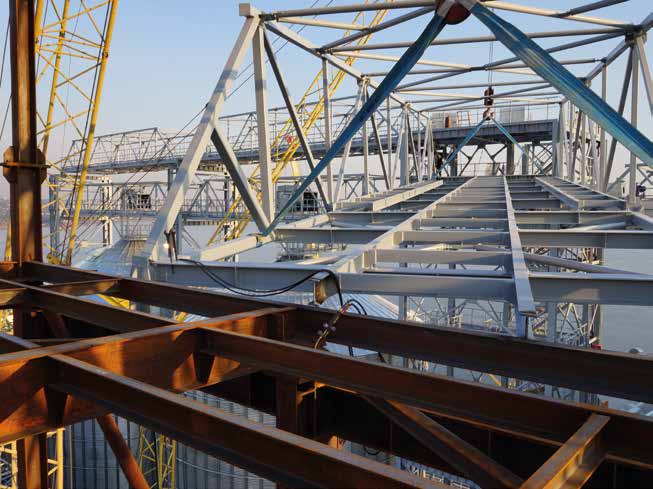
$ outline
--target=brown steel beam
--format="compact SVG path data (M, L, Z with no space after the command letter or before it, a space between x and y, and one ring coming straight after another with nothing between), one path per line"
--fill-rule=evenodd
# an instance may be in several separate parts
M439 484L431 484L406 472L353 455L343 453L311 440L260 424L129 378L121 376L69 357L57 356L52 358L52 367L58 371L58 382L52 386L61 392L99 405L133 421L165 434L189 446L280 483L299 487L446 487ZM144 410L143 406L156 406L156 409Z
M48 487L47 444L47 434L39 434L37 435L29 436L17 441L17 461L18 465L17 486L21 489L42 489Z
M559 442L564 441L592 411L587 411L588 407L571 405L561 408L547 403L556 401L542 400L548 408L541 406L532 413L537 413L535 424L530 420L524 421L525 417L533 417L529 409L525 408L515 419L523 422L510 421L510 416L494 403L489 403L494 406L492 415L496 417L489 422L484 412L468 414L469 403L465 404L461 399L455 399L452 403L444 403L447 409L433 410L443 416L458 416L460 412L464 412L466 421L479 425L485 423L492 429L537 439L538 437ZM432 346L442 352L444 345L435 345L432 338L447 336L445 331L436 331L436 337L430 337L428 329L403 323L390 321L379 321L344 315L334 336L343 333L352 342L367 329L367 338L374 337L365 341L391 346L392 340L397 344L401 344L403 338L410 337L408 350L419 352L424 346L420 347L418 339L427 348ZM487 354L483 357L485 362L498 364L500 360L491 356L505 351L503 360L506 364L511 363L505 359L520 360L525 365L524 370L529 373L528 364L533 358L532 352L533 344L528 342L518 343L511 339L476 334L453 336L459 340L454 346L465 346L472 350L456 349L466 360L474 351L472 339L477 339L485 344L493 345L492 355ZM177 308L175 303L191 298L188 302L193 307L202 303L204 308L222 308L228 301L226 297L217 294L161 284L154 284L162 296L159 300L167 302L167 306ZM632 392L645 392L642 382L649 377L645 374L650 367L650 361L637 362L638 358L629 355L599 354L583 357L586 361L594 362L601 367L599 371L607 370L608 366L619 369L626 365L626 370L632 369L640 374L629 385ZM646 464L652 463L653 456L645 450L641 451L629 450L625 441L627 437L624 433L629 433L636 437L649 429L648 423L636 428L640 421L638 417L630 418L621 418L618 424L622 424L622 429L613 431L610 436L616 440L616 449L610 452L610 457L636 460L638 456ZM314 329L319 320L329 318L329 312L307 307L299 307L300 313L288 324L288 332L301 331L294 339L300 338L305 327ZM550 370L560 374L559 369L564 370L555 360L565 359L573 354L586 355L586 351L582 350L554 347L539 350L541 356L534 362L538 367L530 372L541 370L541 366L545 359ZM51 274L47 281L95 280L106 278L99 274L54 268L39 265L32 268L45 270L45 274ZM150 292L148 284L132 280L126 280L132 288L144 297ZM234 302L224 307L245 307L260 306L261 302L240 298L240 303ZM552 422L547 410L565 412L569 415L560 415L560 422ZM522 365L515 362L520 367L503 367L512 372L512 376L521 376ZM522 355L516 344L530 352ZM487 395L486 391L474 394L470 391L469 396ZM253 362L248 360L255 367L260 366L261 361L257 360ZM459 394L464 396L467 389L461 387ZM384 376L385 372L375 372L371 375ZM530 398L524 405L536 402ZM375 331L375 335L369 335L370 328ZM296 371L289 374L299 376ZM385 348L376 347L381 351ZM548 356L542 352L549 352Z
M112 450L128 482L130 489L149 489L150 487L133 455L132 451L124 439L114 418L110 413L96 418L102 430L108 443Z
M360 397L352 392L326 386L317 390L310 398L316 400L315 414L318 430L314 436L324 441L337 437L357 443L367 447L455 475L465 476L435 453L425 449L408 433ZM550 439L528 440L518 436L488 430L483 427L428 414L430 418L525 479L531 476L563 443ZM220 383L204 389L207 393L274 415L274 391L275 379L273 375L260 373ZM653 472L631 465L616 464L611 461L605 461L587 484L587 488L624 487L653 487Z
M611 418L605 416L593 414L569 440L555 452L553 456L524 483L522 489L536 489L581 488L597 469L606 455L603 439L604 430Z
M463 368L595 393L653 403L653 392L647 381L653 374L653 358L635 355L550 344L485 333L456 330L451 328L432 326L426 327L401 321L363 317L351 314L342 314L337 331L329 335L329 340L336 343ZM208 316L212 316L280 305L271 301L237 298L216 292L159 283L144 282L132 279L121 279L116 295L125 299ZM315 328L331 318L333 312L315 307L294 305L298 310L290 327L289 338L300 343L314 341ZM23 268L28 274L52 282L107 279L106 275L40 263L25 263Z
M149 485L146 480L127 443L124 439L116 422L111 414L105 414L97 418L98 423L121 468L130 488L135 489L149 489ZM46 313L46 317L54 336L60 338L69 336L69 332L63 319L59 314L53 313ZM34 342L32 347L39 347Z
M137 331L163 325L173 324L173 321L154 315L131 310L69 295L45 288L27 285L15 282L0 280L0 284L16 288L21 287L26 291L22 296L21 302L25 307L30 306L36 309L43 309L77 319L86 321L116 332L122 332ZM72 287L62 285L61 287Z
M51 284L43 286L42 288L51 291L63 294L78 296L88 295L103 294L111 295L111 291L118 286L120 279L116 278L112 278L108 279L104 279L84 281L60 283L61 284Z
M465 331L430 325L426 327L401 321L369 318L345 314L339 320L337 330L328 336L330 342L457 367L590 392L649 402L653 402L653 392L643 380L653 375L653 358L622 353L538 342L489 333ZM294 339L299 341L312 338L315 334L315 325L317 321L326 319L304 308L298 308Z
M367 396L363 396L365 400L410 434L425 447L438 455L465 477L471 479L482 487L496 487L517 488L521 487L522 479L467 442L463 440L440 424L417 409L397 402Z
M13 440L30 434L43 432L106 414L106 410L77 399L71 399L65 410L56 419L48 409L48 394L43 388L48 382L47 357L66 355L118 374L128 376L164 389L181 392L200 388L250 373L254 370L233 360L210 358L210 363L206 363L199 351L202 342L201 333L192 323L162 327L150 330L81 341L42 348L34 348L32 342L0 332L0 344L5 352L13 348L14 352L0 356L0 387L3 392L12 392L12 398L0 405L0 443ZM225 328L251 335L267 335L269 326L268 315L284 310L274 309L241 314L201 322L208 327Z
M205 352L231 359L278 373L311 379L355 391L365 395L374 396L409 404L436 415L461 420L490 429L536 440L544 438L563 441L593 413L611 416L612 421L606 435L609 457L637 460L653 468L653 449L646 440L653 439L653 421L645 417L632 415L614 410L577 403L570 403L471 382L363 361L330 353L262 338L255 338L229 332L207 330Z

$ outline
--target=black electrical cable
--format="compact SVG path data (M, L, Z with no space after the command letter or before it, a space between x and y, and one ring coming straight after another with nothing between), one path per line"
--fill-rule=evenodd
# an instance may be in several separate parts
M276 289L253 289L233 284L220 277L204 264L202 262L185 258L180 259L180 261L191 263L196 266L208 277L218 284L236 294L254 297L266 297L283 294L288 292L309 280L316 275L320 273L326 273L334 278L340 302L343 304L343 299L342 292L335 273L328 269L318 270L314 271L301 279L295 282Z

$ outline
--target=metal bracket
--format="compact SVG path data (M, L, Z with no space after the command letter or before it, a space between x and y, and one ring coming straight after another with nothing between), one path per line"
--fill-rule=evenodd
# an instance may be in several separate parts
M317 274L310 279L313 284L313 288L314 302L317 304L321 304L331 296L337 294L339 289L338 278L333 273L329 273L325 271Z
M19 169L25 169L40 170L40 181L43 182L47 175L48 165L45 164L45 158L42 152L38 148L37 151L36 158L37 162L21 162L15 161L14 148L11 146L6 149L3 155L3 162L0 166L3 168L3 176L11 183L15 183L15 172Z

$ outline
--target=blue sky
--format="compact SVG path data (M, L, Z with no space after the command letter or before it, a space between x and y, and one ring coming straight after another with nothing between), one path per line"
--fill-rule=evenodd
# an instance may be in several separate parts
M238 2L229 0L194 1L168 0L121 0L117 15L112 46L97 130L98 134L155 126L173 130L181 128L206 102L242 25L242 19L238 15ZM319 68L319 63L293 47L287 47L278 55L294 97L298 99ZM444 46L430 48L424 58L472 64L487 63L490 54L488 44L475 44L459 48ZM591 28L591 24L545 19L536 16L499 12L504 18L514 21L524 32L562 28ZM626 4L606 9L604 16L639 23L652 9L650 0L632 0ZM411 40L418 35L425 18L378 35L372 42ZM227 103L224 114L253 109L252 85L246 85ZM455 37L487 34L485 28L472 18L460 25L448 27L440 37ZM305 7L310 3L305 0L260 0L252 3L262 10ZM600 58L616 44L616 39L596 47L569 53L566 58L589 57ZM614 104L623 74L624 60L615 64L610 73L610 96ZM650 137L652 124L646 105L644 89L640 82L640 124L644 133ZM334 38L334 31L311 27L301 33L317 43ZM356 66L363 71L388 68L390 64L360 59ZM546 1L546 8L564 9L586 2ZM0 106L3 110L9 95L8 78L4 78L0 93ZM0 5L0 26L6 26L8 5L3 1ZM501 46L494 45L493 60L510 56ZM277 104L281 101L276 89L271 94L271 104ZM578 74L588 71L591 65L582 65L572 70ZM352 14L331 17L335 20L351 21ZM521 4L542 6L543 2L519 0ZM564 41L544 40L540 43L546 47ZM6 130L0 143L4 149L9 143ZM342 88L344 94L354 90L351 84ZM336 0L336 4L355 3L355 0ZM0 194L7 193L4 181L0 185ZM487 75L479 74L478 82L486 79ZM646 50L653 61L651 47ZM391 54L399 56L402 52L397 50ZM366 20L372 19L368 12Z

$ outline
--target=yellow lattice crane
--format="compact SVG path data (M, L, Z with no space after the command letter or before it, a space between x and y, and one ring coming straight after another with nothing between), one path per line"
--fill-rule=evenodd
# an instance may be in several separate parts
M171 438L164 435L153 432L144 427L139 427L139 436L138 463L147 481L152 481L151 489L175 489L176 455L177 442Z
M231 240L240 236L251 221L251 216L246 207L242 206L242 200L239 194L234 200L208 241L207 246L211 245L219 238L222 230L227 229L223 239ZM286 142L285 137L292 136L293 131L292 120L288 119L272 143L272 150L276 163L272 173L272 181L276 183L289 163L295 163L295 155L300 146L299 138L292 137L286 149L282 151L282 142ZM323 96L314 106L301 126L306 134L319 119L325 109ZM323 76L321 69L315 77L296 107L298 113L304 112L307 105L308 98L315 90ZM339 70L328 83L328 89L329 97L333 97L346 75L345 71ZM367 27L373 27L381 23L389 10L378 10ZM249 178L250 184L254 188L257 183L254 179L260 170L260 166L256 166ZM356 46L361 46L368 43L373 34L371 33L357 40ZM356 57L351 56L346 58L345 63L351 66L356 62ZM355 17L353 23L357 23L363 12L358 12ZM366 3L378 3L379 0L366 0ZM260 189L257 193L257 199L261 199ZM387 0L386 3L394 3L395 0ZM296 167L293 172L298 176ZM349 30L343 36L350 35ZM233 223L231 227L227 225Z
M67 195L67 203L60 199L46 204L56 206L68 222L62 249L51 249L48 255L50 261L70 264L75 246L82 200L89 162L91 157L104 80L107 67L118 0L37 0L35 12L36 74L37 92L44 95L48 105L37 107L37 120L39 124L40 148L49 166L61 173L60 184L66 192L57 192L61 195ZM61 137L62 151L68 131L75 137L83 141L78 155L67 155L66 159L77 158L78 164L74 171L66 174L60 166L63 160L53 160L48 157L53 144Z

